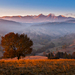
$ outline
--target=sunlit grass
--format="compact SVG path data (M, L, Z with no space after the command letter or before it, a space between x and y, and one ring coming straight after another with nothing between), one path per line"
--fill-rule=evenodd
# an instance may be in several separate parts
M27 75L75 75L75 59L53 59L51 60L47 59L31 60L27 59L25 60L19 59L21 60L0 60L0 75L4 75L2 74L7 75L22 75L20 74Z

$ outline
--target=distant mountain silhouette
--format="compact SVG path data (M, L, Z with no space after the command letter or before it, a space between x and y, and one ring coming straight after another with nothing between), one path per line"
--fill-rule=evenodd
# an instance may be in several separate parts
M9 20L0 19L0 25L21 25L21 23Z
M0 19L0 34L1 36L9 32L15 32L13 31L17 32L15 31L20 28L22 25L21 23L13 21Z
M69 17L67 17L63 15L55 16L56 15L49 13L51 14L45 15L41 14L33 16L28 15L26 16L19 16L21 15L17 16L6 16L0 17L0 19L4 19L9 20L20 22L26 23L37 22L58 22L70 20L74 20L75 18Z

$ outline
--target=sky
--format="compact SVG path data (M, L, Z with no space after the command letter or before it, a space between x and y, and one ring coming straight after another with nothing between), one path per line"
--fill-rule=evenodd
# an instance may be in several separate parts
M51 13L55 14L56 16L61 15L68 16L66 17L72 16L70 17L75 17L75 0L0 0L0 16L14 16L19 15L23 16L30 15L37 15L43 13L41 14L47 15Z

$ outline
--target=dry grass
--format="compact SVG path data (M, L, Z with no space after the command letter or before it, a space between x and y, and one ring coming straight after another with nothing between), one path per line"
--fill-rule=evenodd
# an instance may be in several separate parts
M75 60L73 59L55 59L51 60L45 59L29 60L30 59L23 60L25 59L21 59L19 60L0 60L0 75L75 75Z

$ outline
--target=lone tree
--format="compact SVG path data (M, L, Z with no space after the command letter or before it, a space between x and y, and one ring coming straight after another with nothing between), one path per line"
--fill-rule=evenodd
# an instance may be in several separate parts
M4 49L3 51L4 51L3 57L6 58L11 58L18 57L18 61L20 57L21 56L25 56L26 54L30 54L32 52L32 48L31 47L33 44L32 39L31 41L29 37L26 37L28 36L24 34L20 34L16 33L16 34L12 32L11 32L9 33L4 36L2 36L1 44Z

